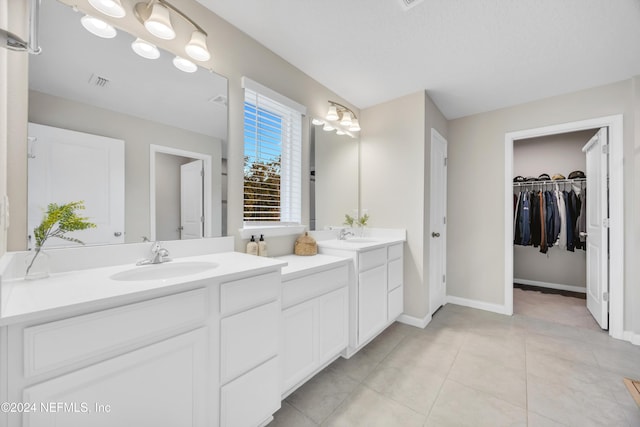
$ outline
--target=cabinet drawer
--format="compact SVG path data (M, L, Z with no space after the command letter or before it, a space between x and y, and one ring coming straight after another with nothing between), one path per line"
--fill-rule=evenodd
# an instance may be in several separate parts
M387 272L388 276L388 292L402 285L403 283L403 262L402 258L389 261L388 266Z
M348 281L348 268L346 264L342 266L288 281L283 282L282 297L282 305L283 309L347 285Z
M392 321L396 319L399 315L403 313L403 288L402 286L395 289L388 294L388 321Z
M273 302L226 318L221 320L221 360L221 383L225 383L244 373L277 354L279 341L279 327L281 312L280 303Z
M360 253L359 258L358 267L360 272L362 272L373 268L385 264L387 260L386 248L380 248L369 251Z
M398 243L400 244L395 244L388 247L388 259L391 260L401 258L403 254L403 243Z
M222 387L221 392L220 427L253 427L261 425L274 413L280 408L279 371L278 357L272 359L230 383Z
M207 294L205 288L110 309L26 328L24 332L24 363L25 377L30 377L51 370L66 366L109 353L114 353L119 349L190 326L202 324L205 320L207 313Z
M220 310L222 316L230 314L278 299L280 295L280 274L275 272L244 279L223 283L221 286Z

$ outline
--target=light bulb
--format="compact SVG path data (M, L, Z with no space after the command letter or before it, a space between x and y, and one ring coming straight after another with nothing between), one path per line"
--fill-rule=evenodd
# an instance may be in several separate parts
M208 61L211 57L211 55L207 48L206 42L206 38L205 34L197 30L193 32L191 38L189 42L185 48L186 53L192 58L198 61Z
M177 56L173 59L173 62L174 66L180 70L188 73L192 73L196 71L197 71L197 65L190 61L184 58Z
M352 116L351 112L347 111L346 110L343 114L342 119L340 122L340 124L347 127L351 126L352 122Z
M323 120L315 118L312 119L312 124L315 125L323 125L325 122Z
M164 6L156 2L153 6L151 14L144 23L145 28L152 34L161 39L170 40L175 38L176 34L171 23L171 20L169 10Z
M89 4L97 10L102 13L108 16L116 18L123 18L126 14L125 10L122 5L120 0L88 0Z
M99 37L104 38L113 38L117 35L117 31L114 27L99 19L88 15L86 15L81 18L81 23L86 30Z
M323 130L326 131L333 131L335 128L328 123L325 123L323 127Z
M325 118L330 121L334 121L338 119L339 117L336 108L337 107L333 105L331 106L330 106L327 114Z
M158 48L154 45L138 37L134 42L132 42L131 46L134 52L140 56L147 59L156 59L160 57L160 52Z
M351 124L348 129L350 131L357 132L361 130L358 120L354 118L351 123Z

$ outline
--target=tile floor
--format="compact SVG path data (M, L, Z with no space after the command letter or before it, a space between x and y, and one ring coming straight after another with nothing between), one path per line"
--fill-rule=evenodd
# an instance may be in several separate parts
M449 304L441 309L424 330L396 322L351 359L339 359L317 375L285 400L269 427L344 426L388 427L435 426L608 426L640 426L640 411L621 381L624 376L640 378L640 347L611 338L604 332L556 323L519 314L510 317Z

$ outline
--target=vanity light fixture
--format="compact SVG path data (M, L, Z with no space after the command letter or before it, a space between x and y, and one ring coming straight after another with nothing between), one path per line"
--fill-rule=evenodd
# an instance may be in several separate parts
M99 37L104 38L113 38L117 35L117 31L114 27L99 19L88 15L86 15L81 18L81 23L86 30Z
M347 107L339 103L332 101L328 101L330 105L324 120L316 118L312 118L312 124L318 126L323 125L323 131L331 131L336 130L338 135L348 135L352 137L356 137L350 132L357 132L361 130L358 120L354 112Z
M160 52L158 48L154 45L138 37L134 42L132 42L131 46L134 52L140 56L147 59L156 59L160 57Z
M178 16L192 26L193 28L189 41L185 46L185 52L191 58L197 61L207 61L211 58L211 54L208 49L206 39L208 35L201 27L185 14L166 0L150 0L135 4L134 9L135 15L150 33L159 38L169 40L176 38L177 35L171 20L173 14Z
M121 0L88 0L89 4L97 10L102 13L108 16L116 18L123 18L126 14L125 10L121 3Z

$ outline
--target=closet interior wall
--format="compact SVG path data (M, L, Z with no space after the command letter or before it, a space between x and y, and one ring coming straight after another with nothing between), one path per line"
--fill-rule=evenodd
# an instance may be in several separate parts
M550 176L561 174L566 177L573 171L577 170L586 171L586 158L581 149L598 130L597 129L575 132L514 141L514 176L538 176L546 172ZM514 283L519 283L544 287L565 288L578 291L586 290L586 252L580 248L571 252L556 246L550 248L546 254L541 253L538 248L531 246L514 245ZM514 195L522 189L514 186ZM565 188L569 191L569 185Z

